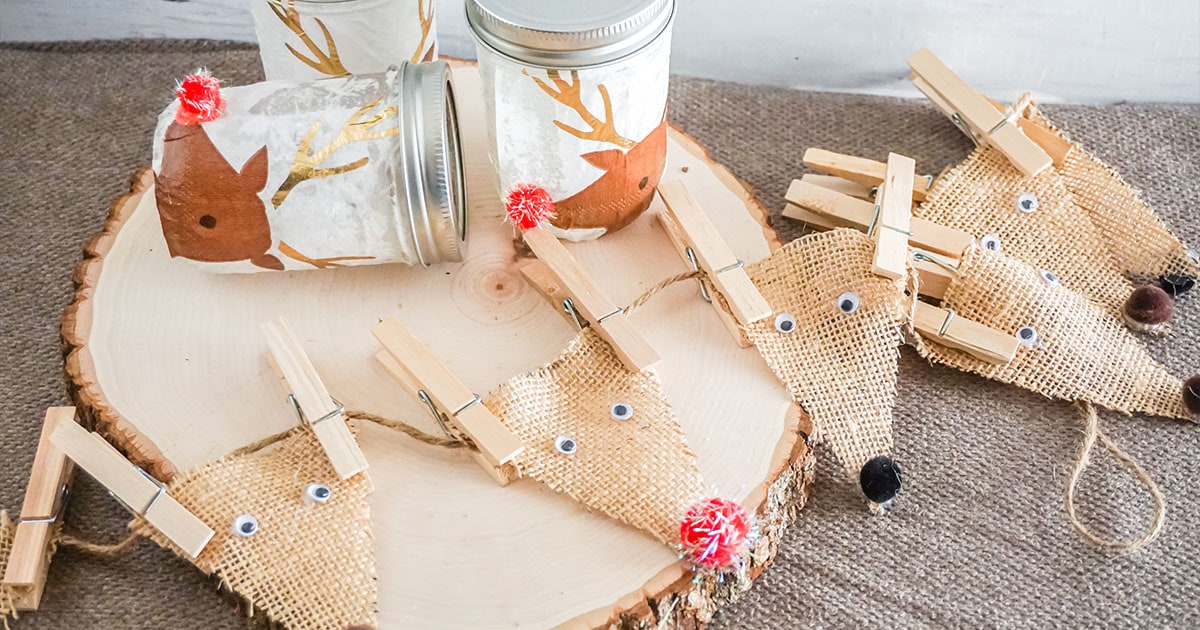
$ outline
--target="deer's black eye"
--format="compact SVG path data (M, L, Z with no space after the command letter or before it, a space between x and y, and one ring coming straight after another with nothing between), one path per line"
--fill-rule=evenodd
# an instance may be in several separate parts
M212 229L216 227L217 222L216 218L211 215L202 215L199 220L199 224L203 227L207 229Z
M646 176L641 179L638 186L640 190L644 189L647 185L649 180L648 176Z

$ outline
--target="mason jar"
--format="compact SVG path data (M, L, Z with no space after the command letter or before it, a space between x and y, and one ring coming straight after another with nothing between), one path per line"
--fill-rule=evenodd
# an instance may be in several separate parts
M220 90L226 104L219 118L199 124L183 124L175 120L179 102L171 104L160 116L154 139L155 196L167 248L172 257L190 260L219 273L310 269L386 263L423 264L463 260L466 225L464 176L449 66L442 62L401 65L381 73L304 82L272 81Z
M476 42L486 110L491 157L501 195L518 183L534 183L546 189L557 203L551 229L560 237L575 240L593 239L626 226L649 206L666 163L666 118L671 30L675 9L675 0L466 0L466 17Z
M376 73L403 62L415 63L437 59L437 45L434 0L250 0L255 29L266 78L270 80L310 80L354 74Z

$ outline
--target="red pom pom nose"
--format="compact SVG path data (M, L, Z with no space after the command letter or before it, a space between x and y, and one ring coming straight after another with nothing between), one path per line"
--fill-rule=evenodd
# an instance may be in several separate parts
M753 530L750 517L738 503L721 498L710 498L699 503L691 508L680 524L680 543L686 558L695 564L713 568L723 567L732 564L750 544Z
M533 184L525 183L515 184L505 197L505 208L508 219L516 226L523 230L534 229L543 222L553 217L555 213L555 204L549 193L541 187Z
M212 121L219 117L225 108L225 101L220 91L219 80L211 75L207 70L200 69L177 83L176 95L179 100L179 106L176 112L175 121L180 124L189 125Z

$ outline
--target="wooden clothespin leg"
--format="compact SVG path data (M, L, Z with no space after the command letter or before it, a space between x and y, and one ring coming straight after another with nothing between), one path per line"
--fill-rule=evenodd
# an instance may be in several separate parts
M808 166L867 187L879 187L886 177L887 164L861 157L851 156L817 148L808 148L803 157L803 162ZM933 176L923 176L914 180L913 201L924 202L933 180Z
M912 214L911 202L915 168L915 160L892 152L888 158L885 182L880 187L877 199L878 213L869 233L876 243L872 273L894 279L903 278L907 275Z
M73 470L72 462L50 439L54 430L62 423L75 423L75 407L52 407L47 410L34 459L30 477L2 583L11 590L15 610L36 610L40 603L50 562L50 551L55 528L61 524L66 496Z
M624 312L598 286L553 234L543 226L523 231L524 240L539 260L543 262L565 294L563 300L569 300L568 308L592 326L598 335L607 342L627 369L638 372L654 368L662 359L637 330Z
M281 376L298 416L311 428L340 478L346 479L367 469L368 464L355 439L346 424L344 406L334 400L320 378L314 366L284 319L280 317L261 326L267 342L272 363Z
M745 270L743 261L737 258L700 205L680 180L661 184L657 189L666 207L666 213L659 215L659 219L674 247L694 268L703 272L724 299L736 321L729 322L723 308L714 301L714 305L727 327L731 326L740 344L744 340L739 327L768 318L773 314L773 309L754 284ZM711 302L711 296L705 296Z
M524 445L482 402L482 398L474 393L456 377L397 319L392 317L377 325L372 332L383 346L387 354L377 356L386 369L406 388L430 408L439 423L450 422L471 440L484 460L489 473L500 481L494 468L504 467L524 450Z
M78 466L94 478L132 512L157 529L183 552L193 559L200 554L214 535L214 531L167 493L165 485L126 459L102 437L88 431L73 420L58 423L49 440Z
M1008 115L998 110L983 95L976 91L928 49L921 48L908 59L908 64L914 73L910 78L916 87L945 112L977 142L990 144L1003 153L1024 176L1032 177L1051 165L1052 159L1040 146L1028 138Z

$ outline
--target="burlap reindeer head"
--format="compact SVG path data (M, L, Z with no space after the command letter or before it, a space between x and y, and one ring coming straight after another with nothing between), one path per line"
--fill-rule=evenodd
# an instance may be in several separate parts
M214 530L216 534L193 563L204 572L218 576L222 584L284 627L323 629L375 623L377 590L368 496L373 487L364 473L341 481L311 430L296 430L277 444L257 451L236 453L174 478L169 484L169 494ZM139 518L134 529L168 548L179 551L154 528Z
M819 440L825 441L851 477L860 480L869 498L878 503L888 502L898 488L898 480L875 479L879 476L896 476L892 455L892 418L903 326L907 312L903 281L890 280L871 273L874 242L859 231L840 229L796 239L768 258L747 268L751 278L778 315L745 328L746 334L795 399L810 416ZM890 492L871 492L880 483Z
M590 508L651 534L660 541L681 549L682 556L697 565L719 567L732 563L745 550L750 524L742 510L723 500L705 499L709 494L695 456L665 396L661 382L654 371L632 372L625 367L609 345L590 328L585 328L556 360L541 368L507 380L485 400L485 404L526 446L514 462L523 475L534 479ZM735 524L724 541L711 536L699 548L689 536L694 520L720 504L732 509Z
M975 247L966 251L942 303L960 316L1017 336L1024 347L1009 364L989 364L955 349L933 343L922 344L920 351L931 360L1068 401L1087 401L1117 411L1183 419L1193 417L1185 403L1185 385L1149 356L1142 344L1101 306L1012 256Z

